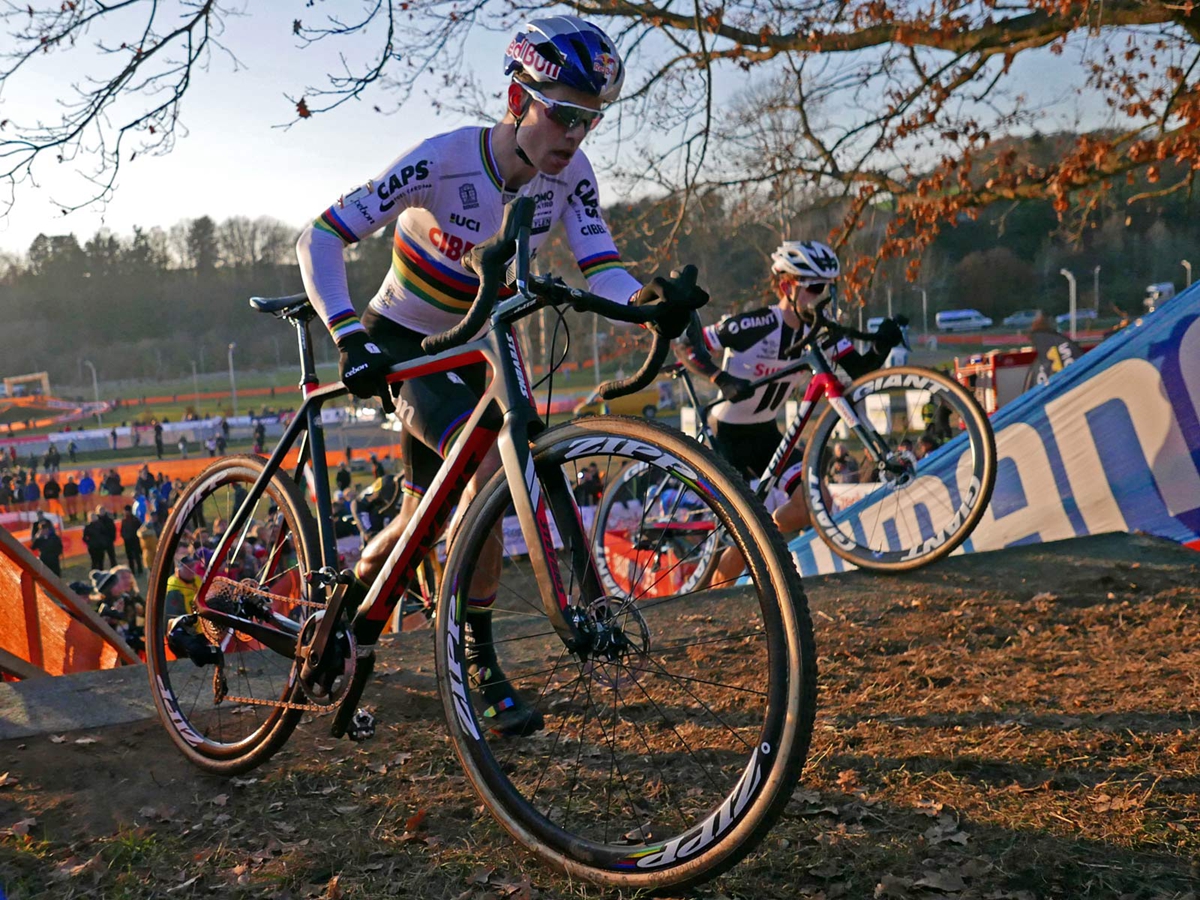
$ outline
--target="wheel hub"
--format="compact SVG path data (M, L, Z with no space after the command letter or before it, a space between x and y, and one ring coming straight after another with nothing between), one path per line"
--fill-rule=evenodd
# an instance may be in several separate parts
M585 625L591 637L590 645L585 655L584 671L600 687L616 690L636 682L647 668L651 643L649 627L635 602L629 598L606 596L591 602L584 612Z

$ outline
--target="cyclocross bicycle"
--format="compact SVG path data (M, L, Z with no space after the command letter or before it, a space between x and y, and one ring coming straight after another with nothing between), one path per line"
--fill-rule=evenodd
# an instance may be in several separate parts
M764 508L732 468L681 433L638 419L601 416L546 429L536 412L513 324L544 306L569 306L631 323L652 323L681 309L668 300L632 309L527 273L531 201L519 198L507 211L501 232L475 249L480 293L461 324L424 344L431 355L394 366L389 383L485 360L492 381L358 611L342 609L348 573L337 571L320 411L323 404L346 395L343 385L317 386L308 329L314 312L303 296L250 302L296 327L301 353L304 403L269 459L240 455L213 463L180 494L166 525L148 593L147 665L160 718L182 754L206 771L231 775L263 763L285 742L302 716L330 713L332 733L365 738L374 721L355 706L372 669L375 643L401 593L437 536L463 485L494 445L504 463L456 523L441 581L435 624L437 681L451 738L467 775L488 809L524 847L571 875L630 891L693 884L729 868L754 847L779 816L797 783L809 745L816 701L815 649L802 582ZM746 558L747 585L723 590L697 589L646 602L602 589L592 557L595 536L570 489L591 462L609 474L640 463L693 494ZM542 730L518 738L496 734L480 711L486 706L467 664L469 591L479 560L503 543L492 616L494 646L511 683L545 719ZM192 599L170 577L175 560L200 522L227 521ZM654 379L670 343L656 332L653 350L636 376L604 387L607 396L635 390ZM507 261L515 254L517 294L497 300ZM300 460L294 473L283 469L284 454L299 440ZM309 464L315 476L312 503L299 488ZM502 527L512 509L520 526L513 532Z
M876 336L846 328L830 320L824 311L833 298L828 296L815 306L815 320L807 334L782 355L799 359L752 383L753 388L774 384L805 368L813 371L798 410L755 487L756 496L766 504L776 489L800 476L813 527L834 553L859 567L880 572L905 572L940 560L966 541L987 508L996 480L997 456L991 423L973 395L952 378L934 370L905 365L869 373L843 387L821 345L831 338L845 336L871 340ZM642 566L638 548L660 544L687 553L695 565L671 588L689 590L711 578L726 542L722 531L704 509L690 508L697 498L635 462L617 475L605 491L598 512L596 559L606 590L633 589L627 566ZM671 376L681 379L697 413L699 442L714 445L706 415L722 398L703 406L683 364L668 366ZM828 401L799 464L794 463L802 434L822 398ZM949 484L930 473L944 456L961 452L954 481ZM777 410L788 394L783 384L764 392L762 400ZM931 436L942 445L921 457L920 440ZM703 341L693 332L693 346L703 353Z

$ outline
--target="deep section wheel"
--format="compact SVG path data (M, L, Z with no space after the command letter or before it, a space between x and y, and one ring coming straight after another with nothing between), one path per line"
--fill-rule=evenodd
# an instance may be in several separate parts
M599 417L557 427L536 439L535 469L560 547L552 561L571 601L567 611L587 636L586 646L569 650L550 624L510 503L510 484L498 474L471 504L451 545L437 615L439 684L453 741L471 781L496 818L533 853L574 876L630 890L682 886L706 880L737 862L762 838L792 794L807 752L815 710L815 657L805 595L782 540L742 478L696 443L665 427L632 418ZM644 530L644 540L624 545L626 577L615 591L604 587L592 571L598 516L573 490L583 469L592 465L606 487L632 467L645 466L637 480L674 493L657 499L675 516L686 504L743 555L745 574L740 584L700 584L689 576L706 542L673 542L669 529ZM504 724L500 715L513 709L517 716Z
M988 505L996 478L997 458L993 433L986 416L974 397L953 378L932 370L915 367L898 367L878 371L853 381L844 396L869 437L847 426L832 403L818 420L804 458L804 482L813 526L835 553L858 566L877 571L907 571L941 559L960 545L971 533ZM930 473L945 458L959 455L955 477L948 483ZM867 444L879 444L886 452L878 452Z

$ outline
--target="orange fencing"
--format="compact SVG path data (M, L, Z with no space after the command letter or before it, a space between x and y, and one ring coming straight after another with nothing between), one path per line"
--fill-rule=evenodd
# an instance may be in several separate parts
M122 639L82 600L76 596L7 532L0 527L0 669L6 677L31 677L39 675L56 675L102 668L111 668L123 662L137 664L140 660Z
M125 506L133 503L133 496L131 492L118 496L111 496L94 493L71 498L0 506L0 512L43 510L48 513L60 515L65 523L75 518L85 518L101 505L119 519ZM162 465L152 465L152 471L187 481L198 474L215 459L206 456L179 460L162 461ZM59 532L64 544L63 559L86 554L87 550L82 541L82 523L78 526L64 528ZM399 458L399 444L354 449L355 458L366 459L373 453L382 458L390 454L394 458ZM131 464L124 466L116 467L126 488L131 488L142 464ZM31 525L26 528L15 528L12 532L24 546L29 547L32 542ZM344 457L344 452L339 450L326 452L326 464L332 470ZM294 448L285 459L284 466L294 467L298 460L298 448ZM59 477L64 479L67 473L62 472Z

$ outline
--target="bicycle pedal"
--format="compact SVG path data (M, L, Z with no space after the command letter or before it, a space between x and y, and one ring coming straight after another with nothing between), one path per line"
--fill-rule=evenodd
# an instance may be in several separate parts
M355 742L363 742L374 737L376 730L376 717L365 709L359 708L352 717L345 733L346 737Z
M335 738L340 738L348 734L354 721L362 710L357 710L357 705L367 681L373 672L374 662L374 651L368 651L359 657L353 679L349 685L330 726L330 735ZM374 721L372 717L372 734Z

